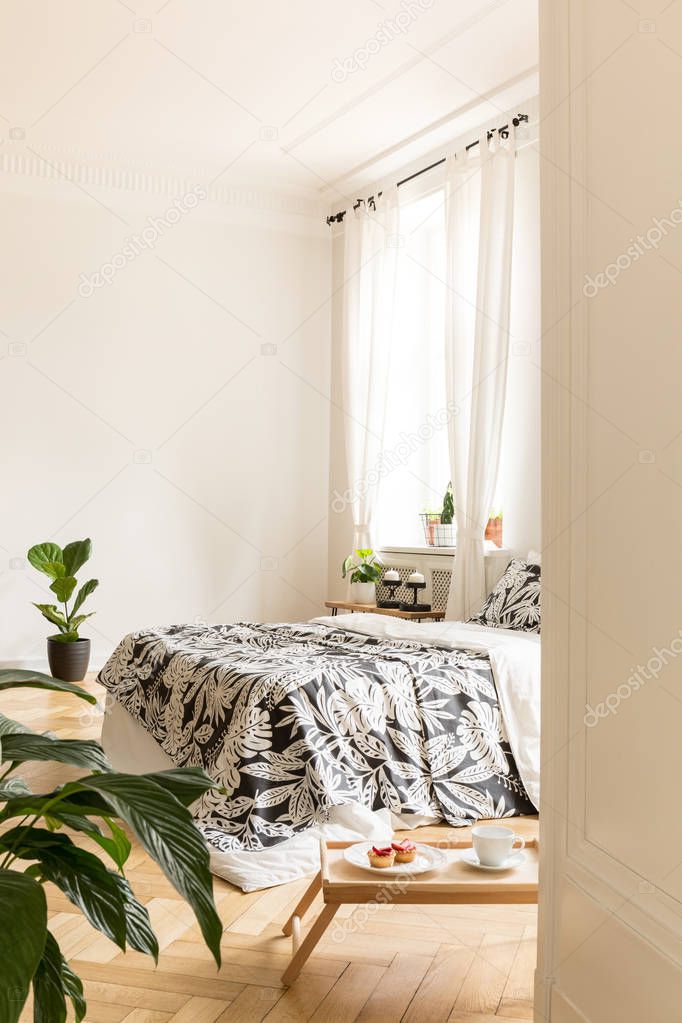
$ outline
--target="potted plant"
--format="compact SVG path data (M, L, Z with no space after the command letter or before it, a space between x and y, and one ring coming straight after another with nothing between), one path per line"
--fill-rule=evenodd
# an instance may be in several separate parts
M486 526L485 535L485 540L491 540L500 549L503 543L502 536L502 525L503 519L501 510L494 510L491 514Z
M352 586L352 595L354 602L361 604L375 605L376 601L376 583L380 578L382 565L372 549L359 549L355 550L356 561L351 554L345 560L342 566L342 577L345 579L349 573Z
M429 546L437 546L436 533L440 526L441 518L441 511L436 511L427 508L420 513L426 544Z
M444 495L442 506L439 511L427 510L421 513L426 543L430 546L455 547L456 529L454 521L454 499L452 483L449 482Z
M440 518L440 527L436 529L437 542L438 546L455 546L455 529L454 520L455 516L454 499L452 484L453 483L449 482L444 495L442 508Z
M79 636L79 628L94 612L85 614L79 613L84 601L98 586L98 579L90 579L80 587L70 607L68 607L77 585L76 573L90 558L92 546L90 538L69 543L62 549L55 543L47 542L33 546L26 555L31 565L51 579L50 588L63 607L63 611L55 604L33 604L47 620L58 628L59 632L47 638L48 663L53 676L67 682L81 682L86 674L90 656L90 640Z
M114 772L96 741L63 739L35 733L21 723L0 715L1 746L0 829L0 1020L4 1023L18 1023L32 987L34 1023L66 1023L68 1002L72 1004L67 1017L79 1023L87 1016L82 982L69 965L49 927L45 884L52 884L81 911L90 924L125 952L128 947L158 959L159 947L146 905L137 899L123 872L131 850L127 827L169 881L193 909L205 942L219 967L222 924L215 907L208 849L187 807L216 785L199 768L179 768L139 776ZM24 780L14 773L19 766L47 759L86 770L83 776L47 792L32 793ZM0 690L36 688L74 694L94 705L95 697L73 685L38 673L0 669ZM76 843L80 834L98 845L97 855Z

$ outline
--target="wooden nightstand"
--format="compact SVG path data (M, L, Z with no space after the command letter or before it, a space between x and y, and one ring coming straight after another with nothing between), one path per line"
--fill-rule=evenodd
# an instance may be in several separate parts
M343 601L326 601L325 607L331 609L332 617L336 616L339 610L343 610L356 613L371 613L399 618L404 620L419 621L425 620L434 621L442 621L445 617L445 610L419 611L415 612L389 608L380 608L375 605L362 604Z

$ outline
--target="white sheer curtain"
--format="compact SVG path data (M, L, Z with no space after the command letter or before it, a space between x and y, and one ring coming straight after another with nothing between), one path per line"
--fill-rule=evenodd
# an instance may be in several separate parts
M445 226L443 189L411 200L408 186L401 189L400 233L404 243L399 248L395 312L392 339L382 479L374 521L376 544L411 546L424 546L425 536L419 513L428 509L440 510L450 476L444 365L446 287L445 282Z
M449 425L450 456L457 523L456 551L447 612L448 619L463 620L479 609L485 597L484 532L494 497L501 446L507 374L513 223L515 152L514 131L512 127L507 141L495 136L489 145L486 133L479 138L480 163L473 168L464 154L448 158L446 186L447 303L446 312L446 380L448 400L458 408Z
M372 546L372 525L381 473L380 468L384 442L386 407L397 272L397 256L400 244L400 223L397 187L384 191L374 211L362 209L348 212L344 221L344 322L342 360L343 402L346 456L348 472L348 494L352 510L354 531L352 549Z

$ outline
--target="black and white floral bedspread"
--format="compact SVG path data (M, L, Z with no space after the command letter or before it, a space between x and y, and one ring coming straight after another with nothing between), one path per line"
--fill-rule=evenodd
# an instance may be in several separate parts
M121 705L144 726L177 766L202 766L228 793L208 792L197 805L196 817L207 839L220 849L255 849L276 844L324 820L332 806L357 801L369 808L436 816L453 825L464 825L482 817L502 817L535 812L520 780L503 725L488 656L479 652L453 651L411 642L372 638L320 624L242 624L156 628L126 636L102 670L98 679Z

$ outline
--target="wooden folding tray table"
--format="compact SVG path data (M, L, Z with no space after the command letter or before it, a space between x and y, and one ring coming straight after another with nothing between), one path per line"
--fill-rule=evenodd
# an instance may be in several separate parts
M532 838L525 843L525 861L517 867L498 872L481 871L461 860L458 851L471 847L471 839L461 841L428 840L419 844L434 846L445 851L448 863L444 866L418 875L387 875L384 879L377 873L364 872L344 859L343 851L356 842L320 841L320 869L283 928L283 934L292 936L293 953L290 963L281 978L286 985L294 981L341 906L345 904L387 903L400 904L533 904L538 902L538 840ZM302 920L321 890L324 904L318 916L303 939L301 933Z

